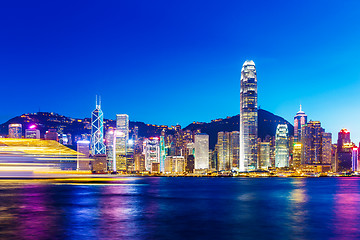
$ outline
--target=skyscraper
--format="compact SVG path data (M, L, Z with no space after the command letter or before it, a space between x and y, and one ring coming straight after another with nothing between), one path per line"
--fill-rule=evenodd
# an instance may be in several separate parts
M218 160L219 170L221 171L226 170L226 171L231 169L230 159L230 136L229 132L218 132L218 138L217 142L218 150L217 148Z
M240 147L239 139L240 141L240 135L239 131L232 131L230 134L230 162L232 166L233 169L238 169L239 165Z
M331 133L326 133L324 129L321 127L321 123L318 121L311 121L306 124L302 126L301 137L302 150L301 157L301 164L306 165L310 164L314 164L331 165L331 151L332 147L331 142L331 137L332 137Z
M92 155L103 154L105 154L106 150L103 140L103 113L101 109L101 100L98 101L97 96L96 99L96 109L92 112L91 119L91 149Z
M119 171L126 171L127 169L127 161L126 163L127 156L127 152L129 136L129 116L125 114L117 114L116 117L116 127L114 139L115 145L115 156L116 170Z
M322 135L322 151L321 164L331 165L332 147L332 134L330 133L323 132Z
M165 143L164 136L160 136L159 150L160 152L160 171L163 172L165 171L165 160L166 156Z
M90 142L86 140L79 140L81 141L77 141L77 153L78 151L77 160L77 170L90 170L90 161L89 157L90 153L90 149L89 148Z
M276 131L275 142L275 166L278 167L289 167L289 145L288 132L288 128L286 124L278 124Z
M252 60L244 62L241 73L240 92L240 156L239 171L246 171L258 168L257 167L257 146L258 124L257 99L257 79L256 70L254 62Z
M270 142L258 142L258 150L259 154L258 158L259 164L258 168L261 169L269 169L267 168L271 167L270 156Z
M352 150L352 171L358 171L359 167L358 162L359 161L358 156L358 149L357 147L353 147Z
M153 163L154 165L155 163L160 165L160 139L157 137L150 137L144 141L145 162L145 167L147 171L151 171L152 167ZM161 171L160 168L159 171Z
M115 169L116 163L115 163L114 144L114 139L115 131L111 126L106 133L105 137L106 151L108 167L108 171L115 172L116 172L116 167Z
M300 109L297 113L294 118L294 142L301 142L301 127L307 123L307 116L302 110L302 108L300 104Z
M351 171L352 169L352 149L354 145L351 141L350 136L350 132L346 129L341 129L339 133L338 132L337 151L337 155L338 159L337 160L338 162L337 167L339 168L336 170L340 172L345 171Z
M195 142L194 140L195 148L195 169L208 169L209 167L209 135L208 135L204 133L199 133L195 135Z

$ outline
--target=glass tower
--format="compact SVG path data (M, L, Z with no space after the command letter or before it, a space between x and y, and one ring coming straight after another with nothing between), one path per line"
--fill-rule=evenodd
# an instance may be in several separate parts
M101 100L96 98L96 109L92 112L91 121L91 149L92 155L102 154L106 154L106 150L103 139L103 113L101 109Z
M257 97L257 76L256 71L255 64L252 60L244 62L241 72L240 93L240 157L239 170L244 171L253 170L257 168L257 147L258 125Z
M208 135L204 133L199 133L194 136L195 153L195 169L208 169L209 167L209 135Z
M115 162L116 170L119 171L126 171L127 169L127 155L129 135L129 116L126 114L117 114L116 117L116 129L114 138L115 148Z
M279 124L277 127L276 131L275 142L275 166L278 167L289 167L289 147L288 132L288 128L286 124Z

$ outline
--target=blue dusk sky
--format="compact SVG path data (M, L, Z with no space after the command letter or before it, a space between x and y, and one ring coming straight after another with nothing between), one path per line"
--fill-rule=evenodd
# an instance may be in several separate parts
M329 0L309 1L287 0L283 1L137 1L7 1L0 4L0 50L1 106L0 123L23 113L42 111L56 112L68 116L81 118L88 117L95 106L95 95L100 94L105 118L115 118L116 113L127 113L132 121L143 121L147 123L173 125L179 123L184 127L194 121L204 121L239 114L240 71L244 60L254 59L258 75L258 103L261 108L283 117L292 123L300 103L310 120L320 120L325 130L333 133L333 142L337 141L337 132L344 127L351 131L352 139L357 145L360 139L360 113L358 105L360 98L360 1L333 1Z

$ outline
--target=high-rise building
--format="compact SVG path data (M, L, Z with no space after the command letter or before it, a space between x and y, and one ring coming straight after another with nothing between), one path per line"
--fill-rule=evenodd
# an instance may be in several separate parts
M114 143L115 129L113 128L109 128L105 135L105 139L106 151L107 161L108 171L115 172L116 172L116 166L114 150Z
M330 133L323 132L322 134L322 138L321 155L322 153L321 160L321 164L331 165L332 147L332 134Z
M267 168L271 167L270 154L270 142L258 142L258 152L259 150L258 159L259 162L258 167L260 169L269 169Z
M165 141L164 136L160 136L159 150L160 152L160 171L163 172L165 171L165 160L166 156Z
M154 163L156 163L160 164L160 147L160 142L158 137L150 137L144 141L144 145L145 161L145 167L147 171L151 171L153 162ZM159 164L159 169L160 167L160 165Z
M315 164L320 164L321 162L321 150L322 138L322 134L325 130L321 127L321 123L318 121L311 121L304 125L302 127L302 137L301 135L302 143L302 159L301 161L302 165Z
M301 132L302 126L306 124L307 122L307 116L303 110L302 112L302 108L300 104L300 109L297 113L294 118L294 142L301 142Z
M126 114L117 114L116 117L116 127L114 139L115 147L115 159L116 171L126 171L127 169L127 155L129 136L129 116Z
M189 173L193 173L194 169L194 164L195 146L193 142L189 143L187 143L186 147L185 162L185 171Z
M96 100L96 109L92 112L91 119L91 151L92 155L103 154L105 154L106 150L103 137L103 113L101 109L101 100L98 101L97 97Z
M8 128L9 130L9 138L22 138L22 124L9 124Z
M218 161L218 170L221 171L227 171L231 169L231 163L230 158L231 160L230 151L230 136L229 132L218 132L218 138L217 143L218 149L217 147Z
M338 132L337 151L337 171L341 172L346 171L351 171L352 169L352 149L354 145L351 141L350 136L350 132L346 129L341 129L339 133Z
M240 132L238 131L232 131L230 134L230 162L232 169L238 169L239 167L240 148Z
M194 136L195 141L195 164L195 169L202 169L204 170L209 168L209 135L208 135L204 133L199 133Z
M278 124L276 131L275 142L275 166L278 167L289 167L289 149L288 128L286 124Z
M79 140L81 141L77 141L77 150L78 154L77 157L77 170L90 170L90 158L89 160L90 152L90 141L84 140Z
M258 125L257 95L257 76L255 64L252 60L250 61L246 61L243 65L241 73L240 92L240 156L239 171L245 171L251 170L257 168L257 147Z
M359 171L359 164L358 153L358 149L357 147L353 147L352 150L352 171Z
M316 165L320 164L325 165L331 165L332 148L331 137L332 139L331 133L326 133L324 129L321 127L321 123L318 121L309 121L308 123L302 126L301 139L302 149L301 160L301 164L306 165Z
M293 148L292 165L295 167L299 167L301 164L301 154L302 144L298 142L293 144Z

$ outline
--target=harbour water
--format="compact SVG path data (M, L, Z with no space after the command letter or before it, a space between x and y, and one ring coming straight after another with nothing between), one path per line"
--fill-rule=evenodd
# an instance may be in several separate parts
M126 177L101 182L81 181L0 180L0 239L6 239L353 239L360 238L360 178L203 178L181 177Z

